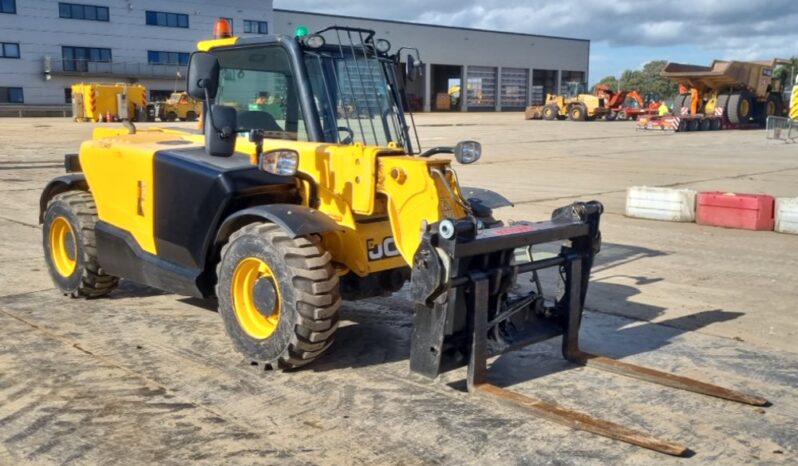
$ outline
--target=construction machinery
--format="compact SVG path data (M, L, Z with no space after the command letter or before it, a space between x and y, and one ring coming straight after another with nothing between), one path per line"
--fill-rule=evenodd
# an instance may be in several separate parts
M71 86L71 92L72 113L75 121L90 121L95 122L106 121L137 120L147 106L147 90L145 86L138 84L117 83L113 84L105 83L76 83Z
M639 116L644 115L648 116L657 114L657 110L661 103L653 97L646 99L636 90L626 91L613 91L607 84L597 84L594 89L594 93L598 98L603 98L606 103L605 105L609 108L609 113L605 114L605 119L610 120L634 120Z
M178 120L185 121L195 121L201 113L202 109L202 101L192 98L185 92L173 92L167 100L156 104L156 114L161 121L174 121Z
M775 59L768 61L758 61L750 62L727 60L716 60L709 66L690 65L675 63L668 63L660 74L678 83L680 87L680 93L674 101L673 114L661 117L652 117L639 120L638 125L642 129L658 128L671 129L675 131L699 131L755 127L764 127L768 116L781 116L785 107L783 96L784 83L773 77L774 68L779 64L789 63L788 60Z
M547 94L545 104L528 106L525 111L525 118L551 120L567 118L572 121L579 121L592 120L610 114L604 98L588 93L586 83L570 82L565 85L567 91L564 95Z
M331 347L338 326L341 300L382 296L406 287L415 307L409 369L428 377L466 365L468 390L517 406L549 420L674 455L686 455L687 447L490 384L487 377L487 357L562 335L562 354L570 361L674 387L756 405L768 403L761 398L583 352L579 347L579 332L592 264L602 245L599 224L603 209L599 201L577 202L555 210L547 221L504 223L495 219L492 210L510 204L506 198L488 190L461 186L449 154L462 165L477 162L482 147L472 140L421 150L412 115L404 113L405 83L396 77L401 62L408 80L417 77L421 63L417 49L400 48L391 54L391 44L370 30L335 26L315 33L290 36L231 37L225 20L219 20L216 39L201 42L190 59L186 92L204 102L203 130L164 128L96 128L93 137L65 159L68 174L55 178L44 188L40 202L45 256L53 283L67 296L92 299L110 293L122 278L186 296L217 298L219 313L234 347L250 361L272 369L291 369L309 364ZM247 107L265 91L285 102L278 115ZM545 273L550 273L555 291L544 292ZM552 254L539 249L545 243L560 245Z

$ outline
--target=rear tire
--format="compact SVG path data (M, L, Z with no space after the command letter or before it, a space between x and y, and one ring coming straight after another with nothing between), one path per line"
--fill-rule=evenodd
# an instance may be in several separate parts
M699 121L696 119L691 119L687 121L687 131L697 131L699 128Z
M702 131L707 131L711 130L712 120L708 118L707 118L700 120L699 126L699 130Z
M780 94L771 92L773 93L768 94L767 99L765 105L765 111L766 117L773 116L781 116L783 111L783 102Z
M586 112L585 108L581 105L577 104L570 107L568 111L568 118L573 121L586 121Z
M713 118L711 121L711 130L715 131L718 130L722 129L722 120L719 118Z
M71 191L55 195L48 204L44 217L43 230L43 246L49 273L56 287L65 295L75 298L94 298L109 294L118 284L119 278L104 273L97 260L95 225L98 220L96 206L90 193L83 191Z
M341 303L339 281L331 262L331 255L315 242L303 237L293 239L277 225L266 223L252 223L233 233L221 252L221 259L217 267L218 282L216 290L221 316L235 349L251 360L273 369L288 369L300 367L313 361L332 345L337 328ZM251 268L252 263L256 265L255 272Z

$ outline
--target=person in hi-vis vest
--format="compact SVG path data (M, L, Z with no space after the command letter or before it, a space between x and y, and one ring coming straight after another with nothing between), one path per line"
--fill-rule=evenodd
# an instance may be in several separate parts
M789 114L790 118L798 120L798 75L795 79L795 84L792 90L791 94Z

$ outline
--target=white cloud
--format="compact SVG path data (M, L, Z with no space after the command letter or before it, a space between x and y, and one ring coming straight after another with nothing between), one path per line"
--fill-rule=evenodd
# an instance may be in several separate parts
M676 2L625 0L478 0L415 0L383 2L352 0L345 3L314 0L275 0L275 7L327 13L424 22L428 23L584 38L614 46L692 46L704 49L721 51L726 57L744 59L798 56L798 0L693 0Z

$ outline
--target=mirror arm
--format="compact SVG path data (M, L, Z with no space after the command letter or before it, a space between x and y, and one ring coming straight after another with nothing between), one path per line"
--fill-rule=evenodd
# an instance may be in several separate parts
M421 157L429 157L436 154L446 153L450 154L454 154L455 151L453 147L449 146L436 146L425 151L418 156Z
M264 135L262 131L258 129L252 129L249 133L249 140L255 144L255 159L258 160L260 159L260 156L263 152L263 147Z

